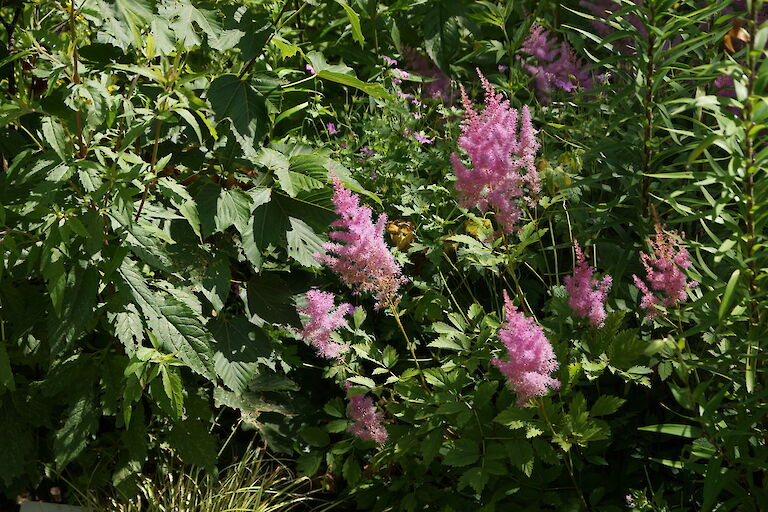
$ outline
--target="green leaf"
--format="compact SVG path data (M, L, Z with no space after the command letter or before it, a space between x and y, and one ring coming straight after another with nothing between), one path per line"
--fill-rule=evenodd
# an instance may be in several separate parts
M126 258L118 271L129 295L144 314L149 328L154 333L163 349L174 353L195 372L207 378L212 382L216 381L210 335L192 309L187 305L172 296L161 296L151 291L144 279L131 261Z
M701 429L697 427L689 425L668 423L666 424L658 424L641 427L637 430L650 432L661 433L679 437L692 438L699 438L702 434Z
M626 400L621 398L609 395L601 395L592 407L590 411L590 416L597 417L612 414L618 410L620 406L626 402Z
M362 473L360 465L353 454L347 457L342 467L342 475L347 483L351 486L355 486L359 481Z
M259 368L258 362L259 358L268 356L271 352L268 340L261 330L243 318L236 317L228 320L218 319L210 324L210 328L214 341L214 360L216 372L226 387L237 393L245 392L253 378L258 374Z
M721 321L725 318L726 314L730 312L732 303L740 275L740 270L736 268L733 272L726 286L721 302L718 313L719 320Z
M4 340L0 340L0 386L13 391L16 389L14 377L10 364L10 360L6 348L6 343Z
M215 439L208 429L208 425L196 419L189 419L174 423L167 438L169 444L181 457L185 463L202 467L213 471L217 458L217 444Z
M315 426L305 426L300 432L300 436L311 446L320 447L327 446L330 442L329 434L322 428Z
M356 41L360 43L362 48L365 40L361 30L359 15L345 2L342 0L337 0L335 1L343 7L350 22L353 38Z
M458 439L450 447L443 460L444 464L451 466L460 467L469 465L475 463L479 458L479 448L477 443L468 439Z
M164 364L161 368L161 377L164 390L170 402L174 415L174 419L178 420L182 418L183 412L183 388L181 378L179 374L174 368Z
M240 410L243 416L250 416L252 421L256 417L263 412L269 412L278 413L284 415L290 415L289 411L284 407L279 405L268 403L262 400L256 394L247 392L238 394L219 388L215 388L213 394L215 405L218 407L224 406Z
M98 418L94 398L90 391L81 397L63 414L66 419L62 428L55 433L53 446L56 465L57 469L62 469L85 449L91 437L96 431Z
M297 460L297 467L301 476L313 476L319 469L323 456L322 452L313 451L313 452L302 454Z
M210 103L217 123L226 118L230 120L233 128L243 149L256 147L267 132L268 118L264 97L247 82L240 79L235 74L226 74L216 78L210 85L207 92L207 97Z
M287 250L289 256L304 266L318 268L322 266L313 254L324 252L322 246L324 241L303 221L293 217L289 217L291 228L286 234L287 240Z
M301 325L292 298L292 294L288 285L277 273L263 273L250 279L247 286L248 307L251 313L261 322L291 325L298 327Z
M322 54L316 51L312 51L306 55L306 57L319 78L332 81L340 84L356 88L374 97L384 99L392 99L391 95L379 84L366 83L358 79L351 68L343 65L329 65Z
M216 12L199 9L189 0L167 0L159 5L158 13L162 19L166 20L178 40L184 47L189 48L200 46L201 40L196 31L197 26L206 34L209 46L214 50L223 51L233 48L240 40L243 35L242 31L236 29L224 30L219 21L219 16Z

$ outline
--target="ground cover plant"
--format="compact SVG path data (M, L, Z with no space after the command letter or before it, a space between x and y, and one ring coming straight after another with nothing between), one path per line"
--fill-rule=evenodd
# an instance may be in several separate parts
M241 504L275 485L266 506L287 509L319 504L341 510L767 510L768 504L765 365L768 190L768 5L760 1L651 0L618 2L194 0L1 1L0 95L0 490L8 499L56 481L70 497L110 497L104 506L129 510L171 481L180 500L166 506L194 508L227 495L244 473ZM286 467L257 485L263 452L252 449L253 438Z

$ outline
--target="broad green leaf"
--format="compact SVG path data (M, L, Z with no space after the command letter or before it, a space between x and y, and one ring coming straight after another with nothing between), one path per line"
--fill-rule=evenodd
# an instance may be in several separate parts
M322 266L318 260L314 257L314 254L323 252L322 246L324 241L303 221L293 217L289 217L291 228L286 234L287 240L287 250L289 256L304 266L318 268Z
M284 415L291 415L286 407L279 405L269 403L262 400L255 394L249 392L239 393L230 392L218 387L214 389L213 395L215 404L218 408L224 406L240 410L244 418L249 417L251 421L255 420L259 414L265 412L278 413Z
M247 82L240 79L235 74L226 74L216 78L210 85L207 91L207 98L210 103L217 123L226 118L231 120L233 129L239 137L241 145L249 144L253 146L258 145L267 131L268 117L264 97Z
M185 463L213 470L217 459L217 441L208 430L208 425L196 419L191 418L173 424L167 439L171 448L177 452Z
M257 322L265 323L291 325L301 327L288 283L281 278L278 274L274 273L263 273L250 279L247 285L247 298L249 310Z
M4 340L0 340L0 386L6 389L13 391L16 389L14 377L10 364L10 360L6 348L6 343Z
M56 432L53 445L57 469L62 469L83 451L90 440L91 436L96 432L98 416L95 402L92 392L79 398L67 411L63 416L65 419L63 427Z
M204 10L196 6L189 0L164 0L160 5L158 11L159 15L168 22L177 39L185 48L199 47L202 41L196 30L197 27L206 34L209 46L214 50L223 51L233 48L240 40L244 33L238 29L224 30L219 20L219 14L213 11Z
M268 356L271 351L268 340L261 330L243 318L233 318L228 320L218 319L210 324L210 328L214 342L214 358L216 373L222 380L225 386L234 392L239 394L247 390L249 385L259 371L259 359Z
M174 297L153 292L149 288L146 282L133 263L126 259L118 270L128 293L144 314L149 328L155 335L164 350L174 353L195 372L215 382L215 376L211 336L191 308Z
M478 444L474 441L467 439L459 439L451 444L443 460L443 463L450 466L461 467L475 463L480 456Z

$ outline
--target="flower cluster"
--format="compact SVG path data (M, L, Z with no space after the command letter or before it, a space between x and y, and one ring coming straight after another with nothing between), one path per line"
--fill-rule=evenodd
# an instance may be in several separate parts
M510 106L478 70L481 82L485 91L485 105L483 111L478 113L462 88L462 103L466 111L461 127L461 135L458 140L458 146L467 152L474 168L467 169L454 152L451 157L457 180L455 186L459 194L459 203L466 208L476 208L484 212L491 208L495 209L498 222L510 233L516 230L516 224L521 216L518 200L528 201L532 206L540 188L539 179L534 160L540 146L536 138L527 106L523 107L521 117L518 111Z
M350 433L363 440L373 440L382 445L388 439L388 434L381 422L383 417L382 413L377 411L373 403L371 398L366 395L358 395L350 398L347 408L347 414L350 419L354 420L354 424L347 429ZM347 389L351 387L351 383L345 382Z
M565 287L569 295L569 305L576 315L589 319L593 326L603 326L606 317L605 308L605 301L612 284L612 279L611 275L605 275L601 280L594 278L595 269L588 264L578 242L574 240L574 247L576 255L576 264L573 275L565 277L564 281Z
M335 175L333 179L334 189L333 203L340 218L330 225L334 228L329 235L332 241L324 244L322 248L331 254L314 254L315 258L332 268L340 277L343 282L352 288L355 293L373 292L377 300L376 308L391 304L395 301L398 288L407 279L402 276L401 268L394 259L385 242L383 235L387 221L386 215L382 214L373 222L371 209L359 204L359 198L345 187Z
M590 90L593 86L593 79L581 60L577 57L568 43L564 41L558 46L554 38L549 38L549 31L538 25L533 25L528 37L521 47L521 51L535 58L535 63L522 62L523 68L534 77L534 83L537 97L544 103L549 102L551 90L558 88L570 93L579 88Z
M505 323L499 333L499 337L506 347L509 361L505 362L495 357L491 362L507 377L510 386L518 396L517 406L523 406L531 397L544 395L548 388L559 389L560 382L549 375L559 367L554 352L541 327L531 318L527 317L513 305L505 290L504 294L505 306Z
M643 295L641 306L647 313L647 318L651 319L658 315L660 311L655 306L659 304L665 307L669 307L687 299L687 293L690 288L696 287L699 283L688 279L684 271L691 266L690 256L688 251L682 244L684 233L680 236L674 231L666 231L657 223L656 232L649 241L654 254L640 253L641 260L645 269L647 285L638 276L633 275L634 283Z
M343 317L347 314L353 312L354 308L348 303L341 304L333 311L335 297L332 293L315 290L310 290L307 294L307 306L298 309L299 313L309 316L309 321L304 324L301 336L311 344L320 355L329 359L335 359L348 349L347 345L340 344L331 340L332 333L339 328L347 326L347 322Z

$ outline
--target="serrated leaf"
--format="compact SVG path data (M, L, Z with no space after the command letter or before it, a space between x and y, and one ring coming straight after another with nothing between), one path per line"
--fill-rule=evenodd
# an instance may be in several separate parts
M174 353L195 372L215 382L216 378L213 358L211 337L193 310L175 297L156 294L150 290L143 277L127 258L118 270L130 296L146 317L148 327L154 333L163 349Z
M450 466L461 467L475 463L479 458L479 448L477 443L468 439L458 439L450 447L443 460L443 463Z
M264 97L260 94L247 82L232 74L225 74L215 79L208 88L207 95L217 122L226 118L230 119L233 129L239 137L239 141L244 150L252 150L254 146L257 146L267 131L268 117Z
M96 406L93 395L89 392L77 400L67 411L64 415L66 419L62 428L55 433L53 445L57 469L62 469L83 451L96 430L98 416L96 410Z
M258 361L260 357L268 356L271 350L266 336L255 326L243 318L233 318L229 320L218 319L209 325L214 341L214 360L216 372L226 387L237 393L242 393L248 389L249 384L259 371Z
M314 257L314 254L323 252L322 246L324 242L304 221L293 217L289 217L291 229L286 232L287 242L287 250L289 256L304 266L318 268L322 266L318 260Z
M170 402L173 413L174 419L179 420L183 414L183 388L181 378L177 371L172 367L165 365L161 366L161 375L163 388Z

